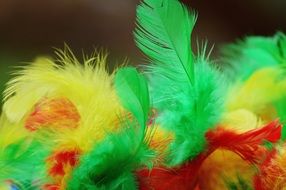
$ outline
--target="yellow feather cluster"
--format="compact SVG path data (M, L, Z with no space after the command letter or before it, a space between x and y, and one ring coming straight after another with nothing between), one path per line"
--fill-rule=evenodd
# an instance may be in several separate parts
M56 129L59 130L54 137L57 144L64 149L74 148L75 146L80 147L84 151L88 151L95 139L99 140L103 138L107 131L114 129L118 115L122 110L112 85L113 74L109 75L105 69L106 56L100 55L91 59L87 59L82 66L74 57L69 57L66 53L62 53L60 63L58 64L47 58L39 58L32 64L26 67L22 70L16 73L18 76L9 82L5 95L6 100L3 107L4 113L12 123L18 123L23 121L33 110L36 104L43 99L65 98L72 102L76 108L80 117L79 126L72 130L68 129Z

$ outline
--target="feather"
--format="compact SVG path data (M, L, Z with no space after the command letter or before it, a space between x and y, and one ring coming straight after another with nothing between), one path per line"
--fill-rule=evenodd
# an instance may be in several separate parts
M150 105L149 94L148 88L146 80L143 75L138 73L135 68L127 67L118 70L115 77L115 87L118 95L124 107L132 113L135 117L141 126L145 126L147 121L150 109Z
M224 70L227 72L233 72L236 80L232 89L231 89L227 99L227 109L231 111L237 109L247 109L255 114L264 121L268 122L276 118L276 102L285 97L285 84L286 84L284 68L285 67L286 37L284 34L279 32L274 37L249 37L238 43L229 45L224 48L223 53L225 61L231 67Z
M199 169L201 165L208 155L206 154L201 154L195 158L191 161L189 161L179 167L169 168L161 166L162 167L155 167L151 170L145 169L139 170L136 172L139 184L139 190L159 190L170 189L177 190L194 189L197 184L197 176Z
M286 79L284 75L282 70L278 67L271 67L267 68L263 68L256 71L247 79L243 82L245 83L238 82L231 88L228 94L226 102L226 107L228 111L233 111L239 109L246 109L252 112L266 122L269 122L277 117L274 111L275 109L275 102L285 97L285 89Z
M152 149L156 154L156 160L153 161L155 162L154 164L156 165L164 163L165 160L169 153L169 145L174 139L174 135L172 132L165 130L161 127L157 125L153 125L155 126L149 126L147 129L147 133L151 135L152 138L151 139L149 145L150 149Z
M145 141L143 143L141 139L145 137L140 135L140 131L136 130L135 126L130 125L126 129L121 131L123 132L108 135L103 142L93 147L93 149L88 153L82 156L79 161L80 164L76 167L72 173L71 177L68 181L67 189L91 189L89 188L98 189L136 189L137 185L133 172L136 168L152 164L151 161L153 156L153 152L149 150Z
M284 97L280 99L275 102L274 104L279 120L283 126L286 126L286 112L285 108L286 104L286 97ZM284 141L286 140L286 127L283 127L282 129L281 136L281 140Z
M115 130L118 121L117 114L121 112L122 108L116 95L112 82L113 78L113 74L109 75L105 69L106 57L100 54L85 60L83 66L76 60L71 52L59 52L59 64L44 58L40 58L33 63L25 67L17 72L17 76L10 81L5 92L4 113L10 122L24 122L27 128L38 128L45 127L36 135L54 137L50 140L64 149L73 148L74 145L80 147L84 150L88 150L92 145L91 141L86 139L103 139L106 131ZM52 136L42 131L46 129L48 133L52 133ZM44 140L45 137L39 140Z
M255 174L253 182L254 184L255 190L279 190L285 188L286 182L286 174L285 170L286 166L285 157L286 156L285 151L285 144L284 144L280 147L276 147L279 149L274 149L268 153L265 159L258 167L258 171L256 175Z
M215 151L219 149L229 150L235 153L245 160L250 163L259 163L263 157L260 157L267 153L267 150L263 147L262 143L265 141L275 142L280 139L281 130L281 125L277 121L269 124L261 128L253 130L240 134L235 133L237 132L225 130L221 128L217 128L206 133L206 137L208 141L209 145L207 150L192 160L189 161L179 167L174 168L170 168L162 166L153 168L152 170L144 169L137 171L137 174L139 182L139 186L141 190L146 190L157 189L155 190L172 189L180 190L187 189L194 189L197 185L199 177L198 177L201 166L208 157Z
M219 127L214 130L211 130L206 133L206 136L208 140L210 149L216 149L221 148L232 151L240 155L243 159L253 163L258 163L262 156L265 152L265 148L260 145L266 141L274 143L278 141L281 137L281 132L282 126L277 122L279 121L274 121L265 126L261 128L251 130L241 134L237 134L236 132Z
M16 77L9 81L4 94L5 98L3 109L9 120L13 122L19 122L30 112L37 103L44 98L58 98L65 97L66 99L74 104L83 120L86 121L90 120L90 114L96 115L97 110L92 109L95 104L99 105L103 104L106 109L100 108L104 110L113 110L114 107L117 112L119 105L114 90L111 83L114 74L109 75L105 69L106 57L107 56L99 54L91 58L85 59L83 65L80 64L69 50L57 52L59 58L58 63L46 58L39 58L33 63L22 68L15 73ZM104 97L110 101L103 102L101 96L103 92L106 93ZM110 114L111 118L115 118L111 116L117 114Z
M80 155L90 151L94 145L102 141L108 132L117 130L119 123L118 114L125 114L116 94L113 84L113 80L114 74L109 74L105 69L106 56L99 54L92 57L84 59L84 63L81 65L69 50L57 52L59 59L57 62L44 58L37 59L36 62L26 66L17 72L17 76L10 81L5 92L5 99L3 111L4 115L10 123L21 126L26 133L30 131L27 136L32 137L43 146L43 149L49 150L49 154L44 156L46 170L45 188L58 186L60 189L66 186L66 180L70 175L72 170L77 164L78 159Z
M118 133L110 134L100 143L94 146L90 152L82 156L79 161L80 164L75 168L68 183L67 189L71 190L76 189L131 189L136 189L137 185L133 171L140 167L147 166L151 166L154 153L148 147L148 145L150 138L146 132L146 126L150 109L149 94L145 78L133 68L122 68L117 71L115 79L115 87L118 95L122 103L127 110L132 113L136 120L129 117L123 117L120 119L121 123L120 129Z
M247 161L242 159L241 157L234 152L222 149L218 149L211 154L203 163L199 171L198 178L198 185L200 189L207 190L229 190L233 189L240 190L251 190L246 186L252 186L252 178L256 171L254 166ZM241 184L242 180L244 182Z
M204 134L208 129L214 127L219 120L222 109L223 87L224 86L222 78L216 69L210 66L205 55L205 47L200 55L195 57L191 50L191 42L190 37L196 18L195 14L189 13L186 7L177 0L146 0L137 8L137 28L135 32L135 38L138 46L150 59L152 63L147 70L150 74L150 89L155 108L158 113L158 117L156 121L162 127L174 133L175 139L170 145L169 155L166 159L168 165L177 165L195 157L205 148L206 142Z
M38 127L48 126L57 127L65 127L74 128L78 127L80 116L74 104L67 99L63 98L55 98L53 99L44 99L39 101L34 107L34 109L26 119L25 122L25 128L31 131L34 131L38 129Z
M135 39L138 46L155 64L160 65L158 68L162 72L176 78L179 77L184 81L194 82L194 71L193 58L190 45L191 43L190 35L195 23L196 17L194 14L190 14L184 5L175 0L145 0L137 9L137 27L135 31ZM179 73L175 73L176 70Z
M43 156L47 155L48 151L45 149L38 149L42 146L40 143L35 141L28 136L28 132L23 128L23 125L19 124L12 123L2 114L0 118L0 180L0 184L7 180L24 185L31 187L32 185L31 183L33 179L37 179L41 180L44 176L36 170L44 168L44 161Z
M222 126L226 129L231 129L236 131L240 133L248 131L263 126L262 123L261 119L259 117L249 110L245 109L236 109L236 110L228 112L224 114L222 120L221 120L219 125Z
M227 69L224 71L230 73L229 77L234 77L240 80L245 80L250 76L256 71L263 68L272 67L276 67L285 63L286 49L286 37L283 33L279 32L275 36L271 37L253 36L248 37L234 44L227 45L222 49L222 53L223 61Z
M8 146L3 150L1 150L0 155L0 183L6 180L12 180L13 183L19 184L26 187L29 189L33 187L39 187L42 182L46 177L44 173L45 163L44 158L48 153L47 149L39 148L42 146L38 142L27 139L23 139L18 142L13 143Z

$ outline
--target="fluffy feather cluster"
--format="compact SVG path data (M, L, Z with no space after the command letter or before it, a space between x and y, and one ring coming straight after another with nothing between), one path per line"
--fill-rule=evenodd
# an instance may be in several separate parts
M210 60L206 45L199 48L196 56L191 49L191 33L196 21L196 14L189 12L185 6L177 0L144 0L137 8L137 27L134 33L137 45L148 58L150 63L140 73L135 67L120 67L110 74L106 69L106 56L100 53L84 59L81 64L67 47L64 51L57 51L57 59L39 58L33 63L16 71L15 76L7 85L4 95L4 103L0 123L0 190L29 190L33 189L52 190L168 190L224 190L277 190L286 189L286 129L282 126L286 125L286 75L284 66L286 62L286 36L280 32L271 38L257 37L249 37L242 41L227 46L222 50L220 68Z

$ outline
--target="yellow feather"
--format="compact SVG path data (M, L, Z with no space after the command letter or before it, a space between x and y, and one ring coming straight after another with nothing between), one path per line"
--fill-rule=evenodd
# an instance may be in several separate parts
M282 70L277 67L270 67L264 68L259 70L252 74L252 76L243 83L239 82L233 87L228 96L227 103L227 110L232 111L238 109L246 109L261 117L263 120L267 121L271 120L275 118L276 114L273 107L273 103L281 98L285 95L286 83L286 79L282 78Z
M16 143L20 140L24 138L28 135L28 132L22 127L23 125L22 123L18 123L18 124L10 122L4 115L1 115L0 118L0 154L10 145L14 143Z
M153 126L149 126L147 129L147 134L151 134L150 135L146 135L152 137L149 144L149 147L156 152L156 160L154 160L155 163L159 165L162 165L166 159L166 157L168 154L168 149L170 144L174 139L174 134L170 131L166 130L160 126L159 125L155 125Z
M199 175L198 184L199 182L200 189L223 190L228 190L227 182L231 182L238 183L238 174L243 180L247 180L248 184L251 185L252 183L252 178L254 175L256 170L253 166L233 152L219 149L210 155L204 162L200 170ZM239 189L242 190L244 189Z
M57 64L51 60L46 58L39 58L32 64L17 72L17 76L8 83L8 87L5 92L4 113L11 122L21 122L27 118L35 108L35 105L45 99L49 99L64 98L70 101L76 108L80 117L79 126L74 129L60 129L56 135L57 143L60 147L68 149L77 146L84 150L88 150L94 140L101 140L108 130L112 130L115 126L118 115L122 110L112 85L113 74L109 75L105 69L106 56L99 55L91 59L85 60L83 66L73 57L65 53L58 53L61 57L60 64Z
M233 129L238 132L245 132L262 126L263 124L263 123L259 117L258 117L252 112L248 110L244 109L239 109L225 113L220 124L222 126L226 128Z

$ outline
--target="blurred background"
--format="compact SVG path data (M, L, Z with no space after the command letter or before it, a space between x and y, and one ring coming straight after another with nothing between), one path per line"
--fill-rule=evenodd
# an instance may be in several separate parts
M0 91L2 91L4 85L9 78L9 74L14 65L24 64L33 60L36 56L43 55L53 55L54 47L62 48L64 43L68 44L76 54L81 56L83 49L87 54L92 52L94 48L104 48L110 53L109 62L110 66L122 62L127 56L131 64L138 64L144 62L144 57L135 46L133 39L133 32L135 25L135 10L140 0L24 0L0 0ZM282 31L286 32L286 18L285 14L286 0L273 0L269 1L265 0L218 0L214 1L200 0L183 0L190 8L198 12L198 20L193 35L194 43L196 39L203 40L208 40L210 45L215 44L213 55L215 58L221 45L240 39L247 35L272 35L277 31Z

